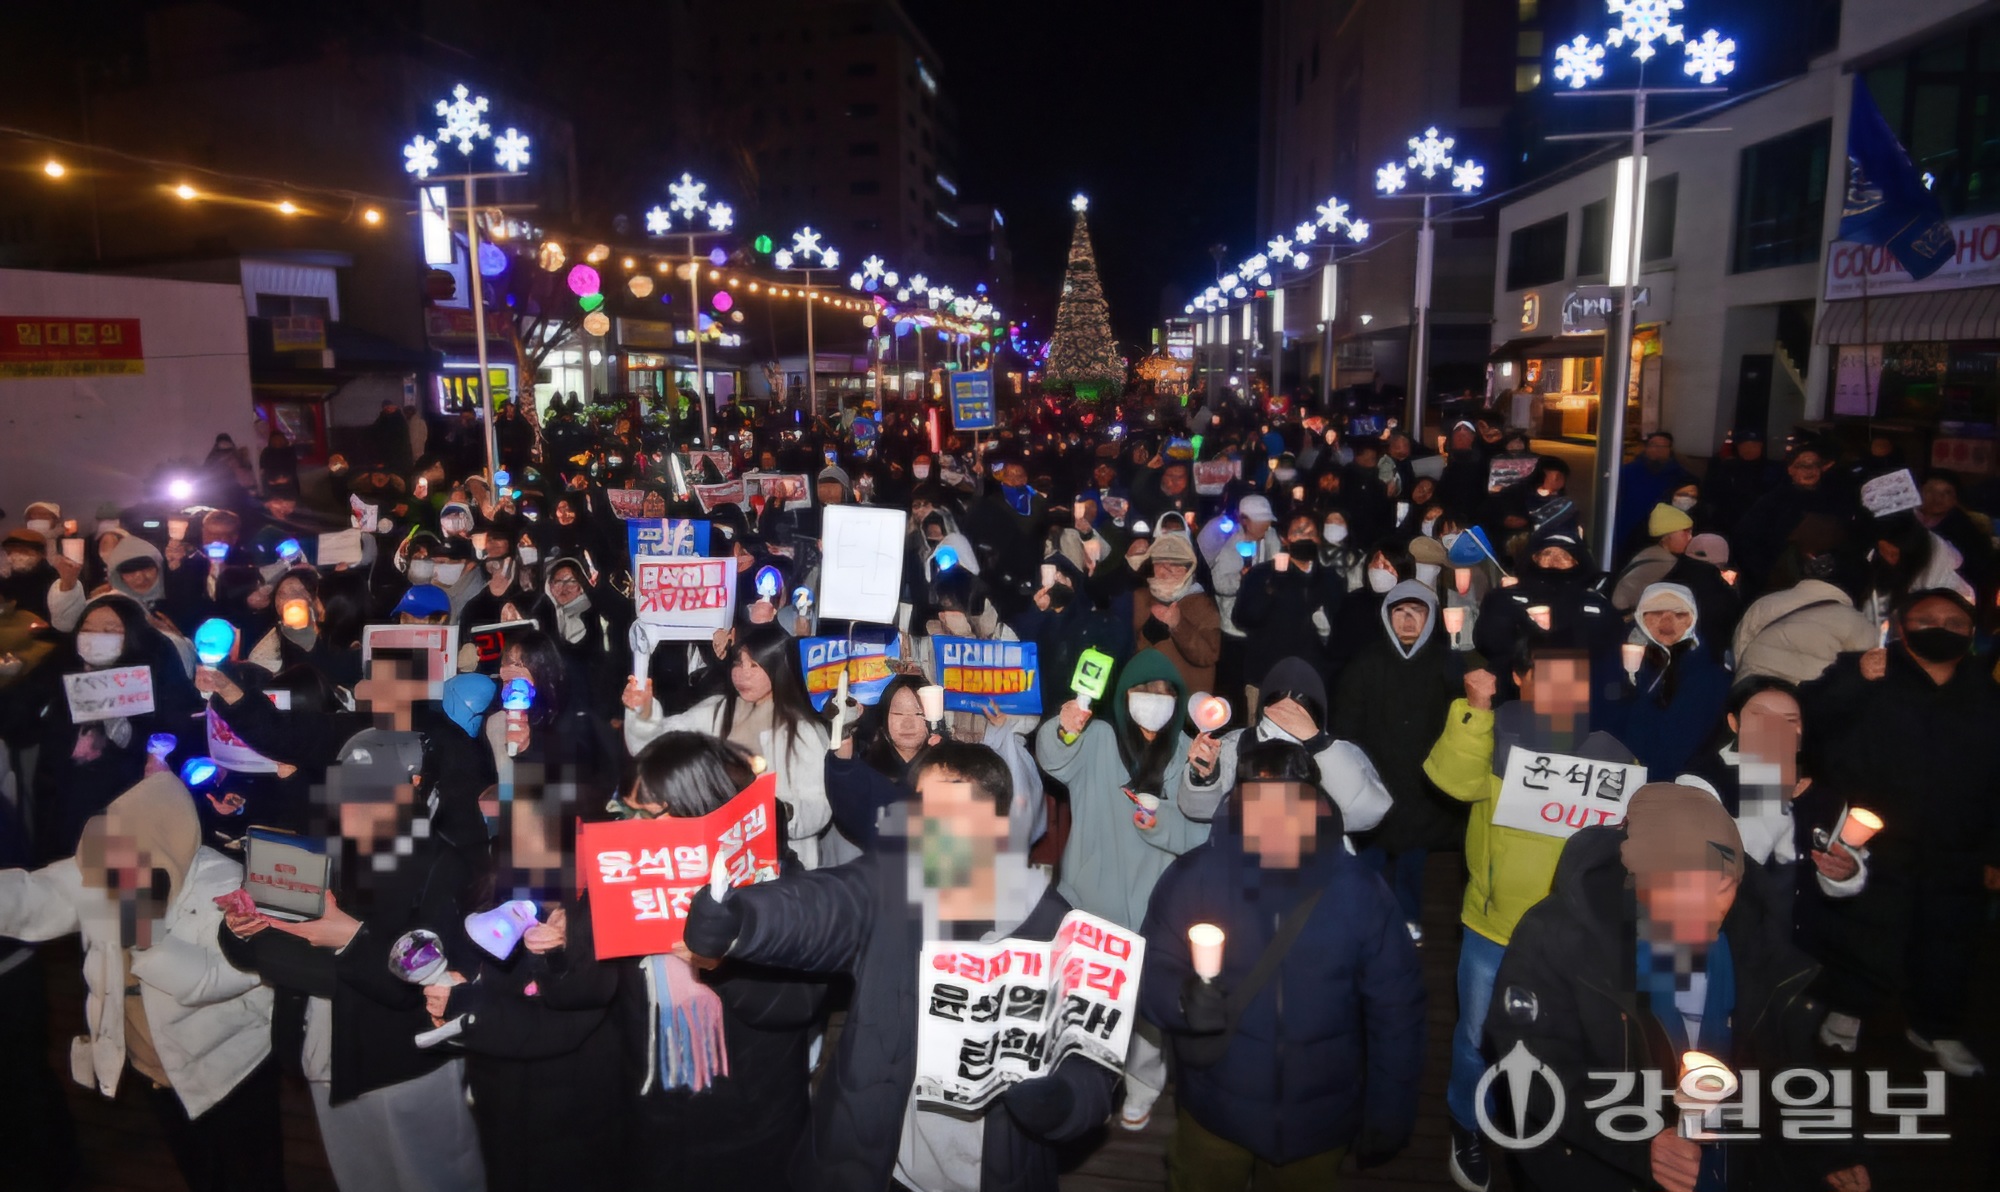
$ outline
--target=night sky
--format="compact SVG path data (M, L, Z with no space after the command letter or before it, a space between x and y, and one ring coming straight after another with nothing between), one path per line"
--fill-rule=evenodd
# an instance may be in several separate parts
M1091 197L1089 223L1117 336L1126 350L1144 354L1149 328L1158 321L1163 289L1170 287L1176 314L1191 288L1213 272L1208 246L1225 242L1236 260L1250 252L1254 218L1260 4L1191 0L1022 0L994 8L937 0L904 0L906 10L944 60L942 83L959 107L962 186L967 198L991 199L1003 212L1013 248L1018 291L1012 313L1031 318L1030 334L1043 338L1053 318L1072 225L1069 197L1080 189Z

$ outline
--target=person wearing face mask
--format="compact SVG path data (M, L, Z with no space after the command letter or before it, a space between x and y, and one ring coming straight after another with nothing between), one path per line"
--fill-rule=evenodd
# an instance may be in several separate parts
M1858 654L1844 654L1825 675L1800 689L1805 726L1805 764L1816 781L1794 809L1801 823L1831 830L1842 806L1866 807L1886 824L1870 843L1869 887L1860 897L1834 902L1803 896L1798 907L1807 950L1826 965L1821 987L1831 1011L1820 1038L1830 1045L1852 1053L1861 1025L1899 994L1908 1023L1907 1041L1953 1075L1973 1078L1984 1066L1963 1042L1991 891L2000 890L2000 777L2000 752L1992 748L1993 725L2000 724L2000 692L1971 652L1976 617L1969 601L1952 589L1916 592L1896 611L1893 642Z
M324 669L330 660L321 643L319 630L326 614L319 595L320 577L315 570L300 568L287 573L275 586L271 606L276 615L276 625L255 643L246 660L276 674L293 666L304 665Z
M1244 634L1231 617L1241 581L1253 565L1266 562L1285 549L1276 529L1276 517L1270 499L1251 493L1238 500L1235 518L1220 516L1203 526L1195 542L1207 564L1213 581L1212 589L1221 620L1222 633L1232 641L1231 654L1239 654Z
M1217 604L1196 579L1197 549L1185 533L1162 533L1153 543L1145 558L1144 587L1133 593L1133 621L1138 652L1161 651L1177 668L1187 690L1213 690L1216 664L1221 651L1221 621Z
M1322 515L1320 535L1320 564L1338 575L1347 591L1354 591L1366 586L1365 567L1368 553L1361 548L1345 509L1336 504L1325 509Z
M1643 591L1654 582L1678 584L1694 593L1702 625L1705 645L1719 661L1729 647L1743 608L1739 599L1717 565L1697 556L1693 520L1683 511L1671 505L1656 506L1647 522L1647 532L1655 542L1634 556L1612 589L1611 602L1623 613L1630 615Z
M1189 820L1181 810L1180 793L1188 768L1187 738L1182 732L1189 690L1178 670L1158 651L1141 651L1121 669L1106 706L1086 712L1071 700L1037 732L1035 754L1045 772L1068 788L1071 824L1059 869L1058 892L1070 905L1135 930L1141 925L1155 883L1174 857L1203 842L1206 826ZM1126 1070L1127 1092L1120 1123L1129 1130L1143 1129L1166 1078L1157 1033L1135 1032Z
M106 570L106 580L112 590L133 600L149 613L161 609L167 597L164 562L160 551L141 538L121 531L101 553ZM56 629L66 632L73 631L89 599L76 568L65 561L55 565L58 578L48 591L50 622Z
M1721 721L1730 685L1730 674L1709 651L1699 648L1699 611L1692 592L1677 584L1660 583L1649 586L1638 600L1631 642L1645 647L1636 677L1626 680L1609 699L1600 687L1594 711L1596 720L1619 738L1657 781L1677 776Z
M1569 470L1568 463L1557 456L1539 457L1533 473L1494 492L1481 507L1478 516L1480 526L1504 556L1516 553L1529 536L1544 528L1577 535L1575 504L1568 494Z
M1515 569L1517 585L1490 590L1481 602L1472 635L1475 648L1488 658L1510 658L1521 641L1587 650L1592 660L1599 690L1624 682L1618 647L1625 639L1625 623L1611 604L1593 585L1598 577L1590 552L1577 535L1564 529L1545 527L1530 538ZM1532 611L1537 608L1547 608L1548 628L1543 630ZM1505 676L1501 677L1502 696L1513 694Z
M466 538L452 537L438 544L430 554L434 564L432 583L448 592L452 601L454 617L491 579L482 565L476 565L471 544Z
M906 658L913 657L932 684L940 681L934 638L946 637L1009 642L1021 640L1014 628L1002 622L991 600L985 596L977 577L957 567L941 573L931 586L930 603L937 613L925 626L922 634L913 637ZM978 741L986 735L987 717L977 712L946 712L945 724L952 739ZM1035 729L1039 716L1004 716L1003 721L1014 734L1024 736Z
M1409 551L1409 543L1386 537L1365 554L1361 585L1349 589L1340 606L1327 646L1329 662L1326 677L1337 682L1340 673L1361 647L1379 632L1381 602L1388 592L1403 581L1416 578L1415 563Z
M48 592L60 576L46 557L52 549L49 538L31 528L9 532L0 544L7 563L7 573L0 581L0 599L12 604L19 610L31 613L45 620L49 617Z
M1867 584L1859 610L1873 622L1889 620L1892 610L1913 591L1950 588L1969 600L1975 599L1975 589L1959 571L1963 561L1957 549L1918 522L1913 513L1906 511L1875 519L1867 529L1866 539L1874 544L1867 560Z
M517 522L510 516L487 532L483 553L477 563L479 576L484 581L458 608L458 619L463 625L476 625L523 619L530 615L540 595L536 568L523 566L516 551Z
M1237 621L1247 635L1243 642L1247 713L1254 713L1265 674L1282 658L1289 655L1303 658L1322 674L1330 671L1332 656L1327 644L1339 619L1346 586L1340 571L1321 562L1322 549L1315 520L1308 512L1297 512L1285 524L1283 551L1251 568L1243 580L1234 609Z

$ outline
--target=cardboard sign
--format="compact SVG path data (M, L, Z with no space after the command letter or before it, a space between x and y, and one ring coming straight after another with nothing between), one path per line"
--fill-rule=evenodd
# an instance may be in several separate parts
M477 670L482 674L497 675L508 641L522 634L539 628L537 621L524 619L468 627L466 633L469 643L475 647L478 659Z
M1644 765L1612 763L1557 753L1535 751L1517 746L1510 751L1501 793L1492 815L1493 824L1565 839L1581 827L1622 824L1629 799L1648 779Z
M952 711L983 713L990 700L1005 714L1040 716L1043 710L1037 649L1033 642L1003 641L953 637L934 637L932 641L938 683L945 688L945 707Z
M614 515L624 521L642 516L645 493L642 489L621 488L605 490L608 502Z
M1012 1084L1047 1074L1072 1051L1115 1071L1122 1069L1135 1015L1137 994L1146 945L1142 936L1075 909L1065 916L1053 942L1003 940L988 944L949 942L927 943L920 959L916 1099L966 1109L980 1109Z
M1495 458L1489 462L1488 493L1498 492L1518 482L1534 477L1538 473L1539 457L1529 456L1518 458Z
M728 451L709 451L691 450L687 452L690 477L700 474L701 467L704 461L713 467L715 475L720 479L726 480L734 474L734 459Z
M734 617L737 571L733 560L641 556L634 561L633 601L639 621L661 628L657 636L665 640L707 640L715 630L729 627Z
M82 672L63 676L72 723L80 724L146 714L155 711L152 671L147 664L106 670Z
M722 484L693 486L693 492L704 513L711 513L718 505L731 504L747 508L746 481L739 479Z
M1192 464L1193 477L1197 494L1207 496L1219 495L1229 482L1241 477L1241 461L1234 459L1216 459Z
M379 507L366 503L358 496L350 496L349 507L357 529L364 533L372 534L378 532L379 520Z
M1871 514L1880 517L1919 507L1923 502L1911 472L1907 468L1870 480L1863 484L1861 491L1861 502Z
M578 825L577 839L579 877L588 894L596 957L600 960L665 953L683 941L687 912L695 895L709 882L715 861L726 861L729 886L736 887L776 878L780 861L775 771L763 775L718 810L697 818L664 817Z
M341 565L359 566L363 563L362 532L358 529L319 534L314 560L320 569L328 569Z
M372 625L363 627L362 644L364 674L376 649L423 650L430 658L426 677L429 682L440 683L458 673L456 658L459 628L455 625Z
M783 510L792 511L807 509L812 506L815 488L806 475L758 472L749 472L742 478L746 488L746 498L759 498L766 504L777 503Z
M992 373L988 371L954 373L951 377L952 409L952 425L957 431L981 431L994 429L997 424L997 412L992 390Z
M799 639L799 648L809 696L816 711L822 710L838 689L844 671L848 681L848 694L858 703L872 705L878 702L883 691L896 674L893 664L900 659L900 641L896 633L870 634L864 632L851 637L811 637Z
M892 625L899 605L906 540L906 513L900 509L837 505L825 508L822 529L823 552L818 597L821 617Z
M708 555L711 524L701 520L657 518L635 518L627 520L629 555L634 558L642 556L691 557Z

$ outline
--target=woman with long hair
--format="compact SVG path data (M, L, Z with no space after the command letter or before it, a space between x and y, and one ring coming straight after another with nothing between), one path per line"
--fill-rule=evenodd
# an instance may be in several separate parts
M648 681L629 679L624 695L626 748L635 756L654 738L670 731L703 732L722 737L767 760L778 775L778 798L786 816L793 848L808 869L820 865L820 840L833 819L824 786L824 757L830 743L812 708L801 673L796 640L773 623L749 627L728 652L730 686L724 693L701 700L684 713L665 717Z

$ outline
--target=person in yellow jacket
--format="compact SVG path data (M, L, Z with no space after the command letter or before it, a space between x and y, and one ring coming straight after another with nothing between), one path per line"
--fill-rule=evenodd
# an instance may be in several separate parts
M1583 651L1542 647L1519 651L1509 666L1522 696L1494 709L1498 678L1490 669L1471 670L1464 677L1466 697L1452 703L1442 732L1424 761L1424 772L1443 794L1470 805L1465 852L1469 878L1461 914L1464 927L1457 976L1459 1017L1454 1031L1447 1103L1452 1122L1450 1174L1465 1192L1485 1192L1490 1183L1490 1165L1482 1146L1474 1110L1474 1091L1487 1066L1481 1041L1495 979L1508 942L1523 913L1548 894L1566 838L1493 824L1510 750L1518 748L1630 764L1633 755L1611 735L1589 729L1589 660Z

